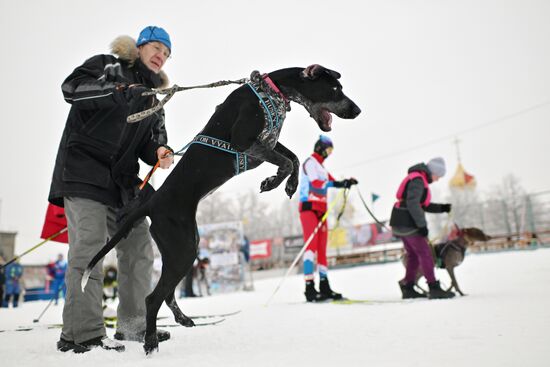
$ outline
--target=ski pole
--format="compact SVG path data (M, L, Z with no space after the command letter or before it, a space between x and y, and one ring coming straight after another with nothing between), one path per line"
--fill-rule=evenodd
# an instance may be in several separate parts
M47 310L51 305L53 302L55 297L52 296L52 297L48 304L47 305L38 317L39 318L34 319L33 322L34 323L35 323L39 322L40 318L44 315Z
M327 219L328 215L344 192L340 191L337 196L330 204L327 210L314 230L305 243L284 275L276 288L267 301L265 306L268 306L272 299L278 291L286 278L290 273L299 260L302 256L306 249L317 233L322 225Z
M33 251L47 242L55 238L68 230L67 226L61 230L47 238L30 249L26 251L20 255L15 257L3 265L0 265L0 269L2 269L8 265L16 261L25 255Z

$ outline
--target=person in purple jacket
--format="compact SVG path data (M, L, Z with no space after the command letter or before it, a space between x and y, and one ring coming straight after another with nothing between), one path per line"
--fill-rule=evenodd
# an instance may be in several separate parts
M433 260L431 247L428 242L428 230L425 212L436 213L450 212L452 204L442 204L432 203L429 184L436 182L445 175L446 171L445 161L440 156L430 160L427 164L419 163L409 168L407 176L402 181L396 194L397 200L393 208L390 220L390 224L394 235L402 239L407 256L406 275L399 283L403 299L426 297L425 294L417 292L414 288L417 272L419 267L428 283L429 289L428 298L432 299L439 298L451 298L455 296L453 292L443 290L435 277Z

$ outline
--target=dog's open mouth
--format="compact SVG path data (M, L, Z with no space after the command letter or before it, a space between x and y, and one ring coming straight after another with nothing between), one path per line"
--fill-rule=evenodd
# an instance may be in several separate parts
M332 118L332 114L329 110L324 108L321 108L316 111L311 111L313 112L310 116L317 122L321 130L326 132L331 131Z

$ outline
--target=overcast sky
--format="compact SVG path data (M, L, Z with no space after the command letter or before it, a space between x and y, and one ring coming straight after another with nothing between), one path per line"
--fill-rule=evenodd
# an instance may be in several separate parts
M17 231L17 252L22 252L39 242L56 152L70 106L63 99L60 84L71 71L92 55L109 52L109 43L118 35L126 34L135 38L145 25L163 26L172 36L173 55L164 68L173 83L187 86L246 77L255 69L262 72L317 63L341 72L344 90L364 111L356 120L334 120L331 134L336 149L325 165L337 177L356 176L364 196L376 191L381 197L374 208L382 220L388 217L397 186L410 165L440 155L447 160L449 174L432 188L443 199L457 162L454 138L459 138L463 166L476 177L480 194L501 183L503 177L513 172L527 191L536 192L550 189L549 127L550 107L550 2L543 0L455 0L304 1L280 0L275 2L203 0L199 2L155 1L51 1L28 0L23 2L0 0L1 65L3 85L0 91L1 129L0 229ZM214 110L235 87L179 92L166 107L169 144L178 150L200 131ZM300 105L293 104L279 140L303 159L309 155L320 130ZM219 190L228 194L251 188L258 192L261 180L277 171L273 165L265 165L236 177ZM27 263L51 260L65 245L52 243L28 256ZM285 196L283 188L261 195L268 202L279 203ZM157 173L158 183L166 175Z

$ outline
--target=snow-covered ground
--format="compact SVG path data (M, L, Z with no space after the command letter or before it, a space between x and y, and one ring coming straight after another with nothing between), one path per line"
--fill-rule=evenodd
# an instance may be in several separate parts
M160 344L160 351L149 358L145 357L141 344L126 341L126 352L120 353L98 349L82 355L57 352L55 346L60 330L42 329L25 332L0 332L0 365L8 367L45 366L96 367L109 365L138 367L153 366L173 367L190 366L442 366L550 366L550 249L539 249L534 251L510 252L467 256L464 263L457 269L459 283L468 296L447 300L401 301L397 281L404 274L400 263L365 266L332 271L330 275L333 288L350 298L367 299L380 302L353 305L307 304L303 301L303 283L300 276L289 277L268 307L265 303L279 282L276 277L255 282L255 291L178 301L181 307L188 315L243 310L240 314L229 317L220 325L191 328L170 328L172 339ZM19 309L0 309L0 329L11 329L30 325L45 307L46 302L24 303ZM39 324L60 323L62 306L48 309ZM440 270L436 273L443 283L450 283L447 274ZM163 308L160 314L169 315L169 309Z

